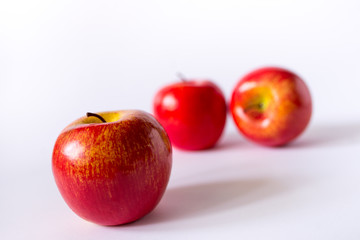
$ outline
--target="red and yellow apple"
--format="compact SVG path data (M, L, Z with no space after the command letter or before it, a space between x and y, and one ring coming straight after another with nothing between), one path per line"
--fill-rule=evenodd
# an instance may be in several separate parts
M142 217L154 209L162 197L168 183L172 164L172 147L166 132L156 119L146 112L134 110L125 111L105 112L94 114L90 114L75 121L63 130L57 139L54 147L52 159L52 168L56 183L61 194L68 206L79 216L89 221L102 225L117 225L132 222Z
M301 134L309 123L312 112L312 102L310 92L304 81L298 76L292 72L281 68L269 67L256 70L248 74L238 82L233 91L230 104L230 109L236 125L242 134L249 139L257 143L268 146L281 146L293 140Z
M155 96L153 104L153 108L154 114L157 119L165 128L173 145L178 148L186 150L199 150L213 147L219 139L223 131L225 125L227 108L224 96L220 89L212 81L202 80L183 80L183 81L168 85L160 89Z

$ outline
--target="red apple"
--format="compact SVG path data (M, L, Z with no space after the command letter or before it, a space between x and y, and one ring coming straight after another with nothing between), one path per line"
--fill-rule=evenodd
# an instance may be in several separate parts
M131 110L127 111L105 112L95 114L90 114L75 121L65 128L58 137L55 144L52 159L53 174L60 193L70 208L79 216L89 221L102 225L116 225L128 223L137 220L153 210L160 200L166 188L169 179L172 163L172 148L166 132L156 119L149 114L141 111Z
M223 131L226 120L226 103L222 92L215 84L210 81L190 80L184 80L181 82L175 83L164 87L158 91L154 99L153 106L154 115L163 126L167 132L172 143L176 147L186 150L199 150L213 147L219 139Z
M304 81L297 75L287 70L273 67L268 67L259 69L250 73L244 77L238 82L233 91L230 106L231 113L238 129L249 139L257 143L268 146L278 146L283 145L293 140L301 134L309 123L311 117L312 107L311 95Z

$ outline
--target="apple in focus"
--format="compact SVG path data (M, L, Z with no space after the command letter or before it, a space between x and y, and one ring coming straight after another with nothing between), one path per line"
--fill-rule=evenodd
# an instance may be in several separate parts
M52 170L58 188L67 205L79 216L89 221L102 225L117 225L132 222L142 217L154 209L162 197L169 181L172 163L172 149L170 141L165 131L155 118L146 112L134 110L123 111L105 112L95 114L91 113L75 121L65 128L58 137L55 144L52 157Z
M309 123L312 112L312 102L310 92L304 81L294 73L285 69L273 67L266 67L254 71L246 75L238 82L233 91L230 104L230 111L237 127L244 136L253 141L262 145L271 146L280 146L288 143L293 140L301 134Z
M154 97L153 106L154 115L166 130L173 145L179 149L188 150L200 150L210 148L214 146L222 135L226 121L227 108L224 96L220 89L213 82L206 80L185 80L183 78L181 82L174 83L164 87L159 90Z

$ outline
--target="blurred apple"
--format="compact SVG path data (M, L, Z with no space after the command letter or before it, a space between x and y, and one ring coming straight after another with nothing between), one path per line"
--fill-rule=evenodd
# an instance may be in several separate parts
M312 102L310 93L304 81L294 73L284 69L272 67L268 67L259 69L250 73L244 77L238 82L233 91L230 106L231 113L238 129L249 139L260 144L270 146L278 146L283 145L293 140L301 134L309 123L312 112Z
M213 147L219 139L223 131L225 125L227 108L224 96L220 89L212 81L202 80L183 80L183 81L166 86L159 90L156 95L153 104L154 114L157 119L164 127L167 132L172 143L176 148L187 150L199 150Z

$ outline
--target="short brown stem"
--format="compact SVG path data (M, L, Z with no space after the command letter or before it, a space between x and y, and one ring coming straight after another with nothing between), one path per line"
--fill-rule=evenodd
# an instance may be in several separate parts
M176 74L179 79L183 82L187 82L187 78L181 73L179 72Z
M90 116L95 117L99 119L104 123L106 123L106 120L101 116L97 114L89 112L87 112L86 115L88 117L92 117Z

